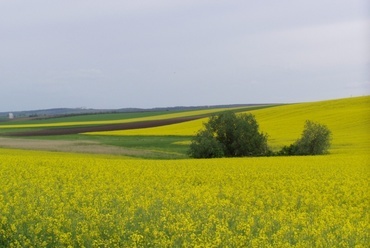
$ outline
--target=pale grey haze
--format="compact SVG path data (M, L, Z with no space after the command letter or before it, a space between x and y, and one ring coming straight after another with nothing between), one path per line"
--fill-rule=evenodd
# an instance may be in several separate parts
M245 103L296 102L321 100L370 94L370 88L370 16L368 0L267 0L260 1L244 0L152 0L118 1L106 0L0 0L0 111L10 111L64 107L112 108L138 107L142 108Z

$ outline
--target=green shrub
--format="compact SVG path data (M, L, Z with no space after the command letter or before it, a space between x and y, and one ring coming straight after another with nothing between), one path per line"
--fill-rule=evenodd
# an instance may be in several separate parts
M213 137L212 133L208 130L201 130L193 140L191 144L190 143L190 148L188 153L190 157L199 158L212 158L223 157L224 155L222 144L217 140Z
M304 130L300 139L299 139L294 143L289 146L283 147L281 151L278 152L278 155L319 155L328 153L328 149L330 148L331 135L331 131L324 125L307 120L304 127Z

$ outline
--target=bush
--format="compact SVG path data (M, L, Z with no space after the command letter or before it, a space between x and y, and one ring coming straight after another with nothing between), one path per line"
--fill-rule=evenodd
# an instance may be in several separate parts
M188 153L190 157L199 158L230 157L255 156L261 156L268 155L271 153L267 145L267 135L259 132L259 127L257 122L252 114L243 114L237 115L232 112L225 112L218 115L215 115L210 118L209 122L204 125L204 129L198 132L195 138L193 139Z
M331 131L324 125L307 120L305 124L303 133L301 138L294 143L289 146L285 146L277 155L319 155L328 153L328 149L330 148L331 135Z
M223 157L224 155L222 144L217 140L213 137L212 133L208 130L201 130L197 135L192 142L190 146L189 154L191 157L198 158L212 158Z

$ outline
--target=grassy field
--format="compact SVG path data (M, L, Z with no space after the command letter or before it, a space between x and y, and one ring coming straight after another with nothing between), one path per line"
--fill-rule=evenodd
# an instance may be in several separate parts
M275 148L287 144L299 137L306 118L326 124L333 132L333 145L329 155L321 156L269 157L230 159L163 159L159 160L141 159L123 156L35 151L0 148L0 247L207 247L367 247L370 242L370 173L369 96L320 102L297 104L253 111L263 131L270 133L270 142ZM151 132L164 132L169 135L176 130L169 126L167 132L164 128L147 130L133 135L76 135L64 137L70 141L81 142L87 137L92 142L116 142L115 147L137 147L142 151L156 150L159 146L169 153L183 154L190 136L162 136ZM183 148L173 150L176 145ZM181 125L195 125L189 122Z

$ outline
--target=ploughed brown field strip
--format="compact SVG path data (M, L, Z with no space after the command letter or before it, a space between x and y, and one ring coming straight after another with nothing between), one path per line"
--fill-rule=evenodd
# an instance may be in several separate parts
M4 134L7 136L15 136L19 137L24 136L39 136L60 135L64 135L77 134L87 132L109 131L122 130L136 129L145 128L155 127L173 124L194 120L206 117L207 116L202 115L198 116L182 117L177 118L158 120L144 121L134 122L115 124L110 124L95 126L76 127L64 128L51 128L39 130L22 132L16 132Z

